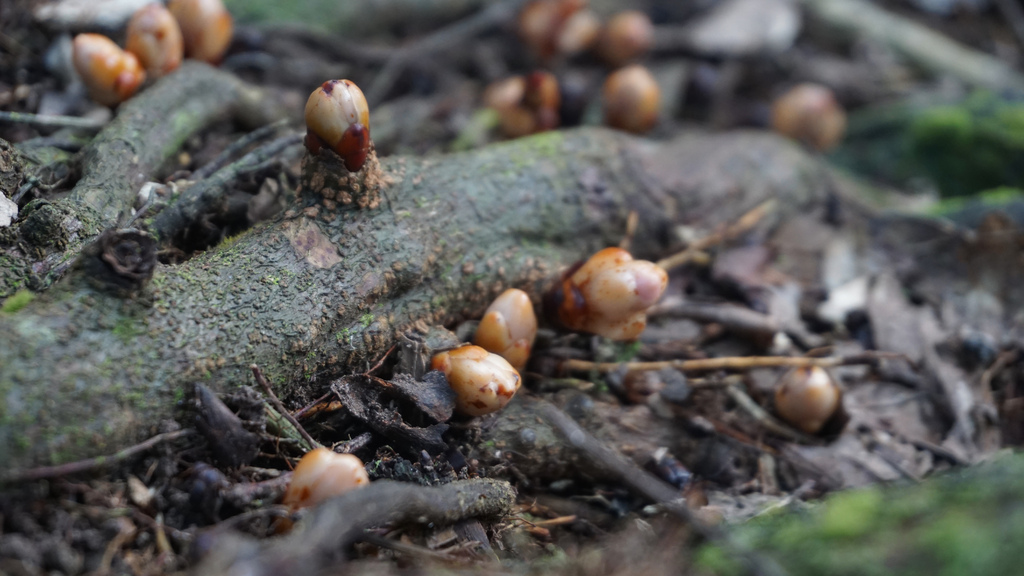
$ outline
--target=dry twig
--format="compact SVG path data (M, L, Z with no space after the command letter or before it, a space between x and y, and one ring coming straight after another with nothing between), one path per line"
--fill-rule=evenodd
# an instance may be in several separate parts
M756 337L769 339L781 330L780 325L771 316L737 305L710 303L698 303L678 300L670 303L658 304L648 310L648 317L665 316L690 319L702 323L714 323L719 324L729 331L750 335Z
M214 159L193 172L190 179L198 181L211 176L229 163L231 159L235 157L252 144L268 139L280 129L288 124L288 119L283 119L259 128L241 137L221 151Z
M0 476L0 484L27 482L44 479L60 477L100 468L122 462L159 444L175 440L193 433L193 429L183 429L172 432L159 434L133 446L126 448L108 456L103 456L52 466L46 466L11 472Z
M428 487L386 480L375 481L366 487L334 498L313 509L309 515L298 523L293 533L269 543L225 534L193 573L198 576L210 576L228 573L249 574L253 576L277 574L318 574L330 567L333 572L338 570L338 558L349 544L362 539L368 528L413 523L447 525L469 518L504 516L510 512L515 500L515 492L507 482L488 479L474 479L433 487Z
M734 239L750 230L775 209L777 202L773 199L763 202L744 214L732 224L721 230L712 233L691 243L685 250L657 261L659 267L669 270L697 260L704 251L721 243Z
M256 364L252 364L250 367L255 377L257 382L264 390L273 405L280 415L286 419L295 427L312 449L321 446L301 425L297 420L284 406L273 391Z
M41 115L24 112L0 111L0 122L18 123L38 127L72 128L96 131L109 124L109 120L98 120L90 118L71 116Z
M605 373L621 370L632 371L657 370L672 368L686 372L692 372L714 370L746 370L767 367L815 367L830 368L839 366L875 363L878 359L896 357L903 358L905 356L876 352L844 356L819 358L771 356L730 357L684 360L675 360L640 362L596 362L574 359L565 360L559 365L563 372L587 372L594 371Z

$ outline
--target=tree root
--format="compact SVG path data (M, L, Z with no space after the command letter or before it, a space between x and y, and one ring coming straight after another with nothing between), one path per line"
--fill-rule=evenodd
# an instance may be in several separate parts
M260 92L232 75L198 62L187 61L181 68L122 105L117 115L82 151L79 158L83 173L68 196L51 202L42 202L21 221L17 230L5 230L6 242L13 246L0 254L23 263L24 277L5 276L0 289L0 298L6 297L26 283L40 290L55 281L64 269L60 264L75 256L82 246L104 230L116 225L132 206L139 188L178 152L186 139L214 122L235 119L245 126L267 124L277 112L269 109Z
M147 290L129 300L92 288L83 276L84 266L13 315L0 315L0 346L6 357L0 368L0 397L8 399L0 421L0 457L11 469L71 460L114 451L152 433L149 424L172 415L184 387L199 379L216 392L250 381L249 364L257 363L281 398L292 396L303 403L322 395L330 378L345 372L361 372L393 345L399 334L418 327L453 323L480 313L504 288L520 287L537 296L565 265L620 240L629 212L636 211L641 223L632 242L635 256L651 258L670 251L673 227L680 223L712 230L725 226L767 199L776 198L780 207L757 225L767 230L794 214L806 214L821 206L834 181L824 166L775 136L765 134L689 135L669 143L655 144L606 130L593 129L551 133L438 159L387 158L381 164L390 183L377 210L328 209L306 194L278 222L267 222L180 265L157 268Z
M282 574L320 574L330 566L337 572L337 561L344 556L346 547L360 540L365 530L379 526L403 524L432 524L443 526L474 518L496 518L509 514L515 501L515 492L507 482L488 479L474 479L433 487L383 480L375 481L365 488L339 496L318 506L288 535L269 544L257 540L230 535L207 535L206 547L211 550L193 572L195 576L227 574L271 575Z

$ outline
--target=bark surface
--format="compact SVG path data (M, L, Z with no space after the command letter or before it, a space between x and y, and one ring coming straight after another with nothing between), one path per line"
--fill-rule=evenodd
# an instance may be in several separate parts
M160 419L172 416L188 382L200 381L218 392L250 383L249 364L258 363L281 396L309 397L325 388L329 376L363 368L386 351L399 333L431 323L448 324L481 313L492 298L508 287L521 287L536 296L561 268L597 249L619 243L629 211L636 210L641 224L632 244L636 257L655 257L664 252L678 223L709 229L732 220L767 198L777 198L781 207L765 225L820 207L833 180L825 167L793 145L769 134L689 135L668 143L655 143L600 129L548 133L463 154L424 159L387 158L382 167L391 182L378 209L330 212L304 196L290 215L261 225L176 267L159 267L146 292L126 300L93 288L80 268L15 314L0 314L0 400L0 459L13 469L106 453L148 434Z
M180 68L121 105L116 116L80 153L81 176L69 194L53 201L35 201L26 208L27 216L16 226L1 232L0 243L10 245L12 249L0 250L0 262L6 270L0 272L0 297L9 296L27 283L37 289L46 286L58 278L67 259L74 256L82 245L116 223L135 203L137 190L181 150L186 139L215 122L233 119L252 127L272 120L273 111L264 107L262 92L231 75L199 62L186 61Z

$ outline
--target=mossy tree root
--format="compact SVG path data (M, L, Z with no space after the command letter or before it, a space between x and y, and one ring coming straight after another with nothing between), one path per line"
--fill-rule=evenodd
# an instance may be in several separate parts
M188 138L215 122L234 119L249 127L270 122L276 114L260 91L230 74L196 61L186 61L181 67L120 106L116 116L80 153L81 177L67 196L52 202L39 202L20 223L18 230L7 230L4 236L18 240L0 254L20 261L16 268L32 278L4 276L0 289L0 299L8 296L24 284L38 289L49 286L65 268L61 264L78 253L83 244L117 223L119 217L132 207L139 189L176 155ZM25 254L18 246L28 247Z
M390 347L399 333L428 324L448 324L481 313L493 297L508 287L522 287L535 297L563 267L597 249L619 243L630 211L637 211L641 225L633 240L633 253L651 259L664 253L679 222L708 229L729 222L767 198L780 199L773 221L820 206L832 179L823 165L784 141L768 134L692 135L660 145L598 128L545 134L466 153L431 159L387 158L381 165L389 184L378 209L329 211L310 196L303 196L288 213L174 267L159 267L145 293L125 300L93 288L80 269L14 314L0 314L0 460L14 469L35 464L61 462L109 452L151 434L154 422L172 416L187 384L199 380L217 392L251 382L250 363L258 364L280 396L307 400L324 391L330 376L367 367Z

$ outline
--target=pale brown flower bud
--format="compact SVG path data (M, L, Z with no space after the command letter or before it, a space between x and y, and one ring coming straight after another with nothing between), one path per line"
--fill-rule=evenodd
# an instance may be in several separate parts
M797 428L809 434L817 434L837 411L841 403L841 391L827 371L819 367L801 367L786 372L780 380L775 392L775 409L780 418Z
M136 55L150 76L157 77L164 75L176 69L181 63L184 51L182 34L177 21L163 5L154 2L136 11L128 24L126 34L126 50Z
M635 133L647 132L657 123L660 105L660 90L654 77L644 66L632 65L613 72L606 80L603 90L605 121L611 127Z
M220 0L170 0L167 7L177 20L181 29L186 53L188 57L214 64L219 63L230 44L233 33L233 19Z
M358 457L350 454L339 454L322 447L308 452L299 462L293 473L292 479L281 503L294 508L302 508L314 506L328 499L369 484L370 480L362 462Z
M432 369L444 372L450 386L456 393L456 410L464 415L479 416L496 411L504 407L514 395L522 383L518 372L501 356L491 353L479 346L469 345L435 355L432 360Z
M517 289L509 289L496 298L487 310L477 329L474 340L475 344L506 359L513 368L520 370L526 365L537 331L537 321L531 301L526 293Z

